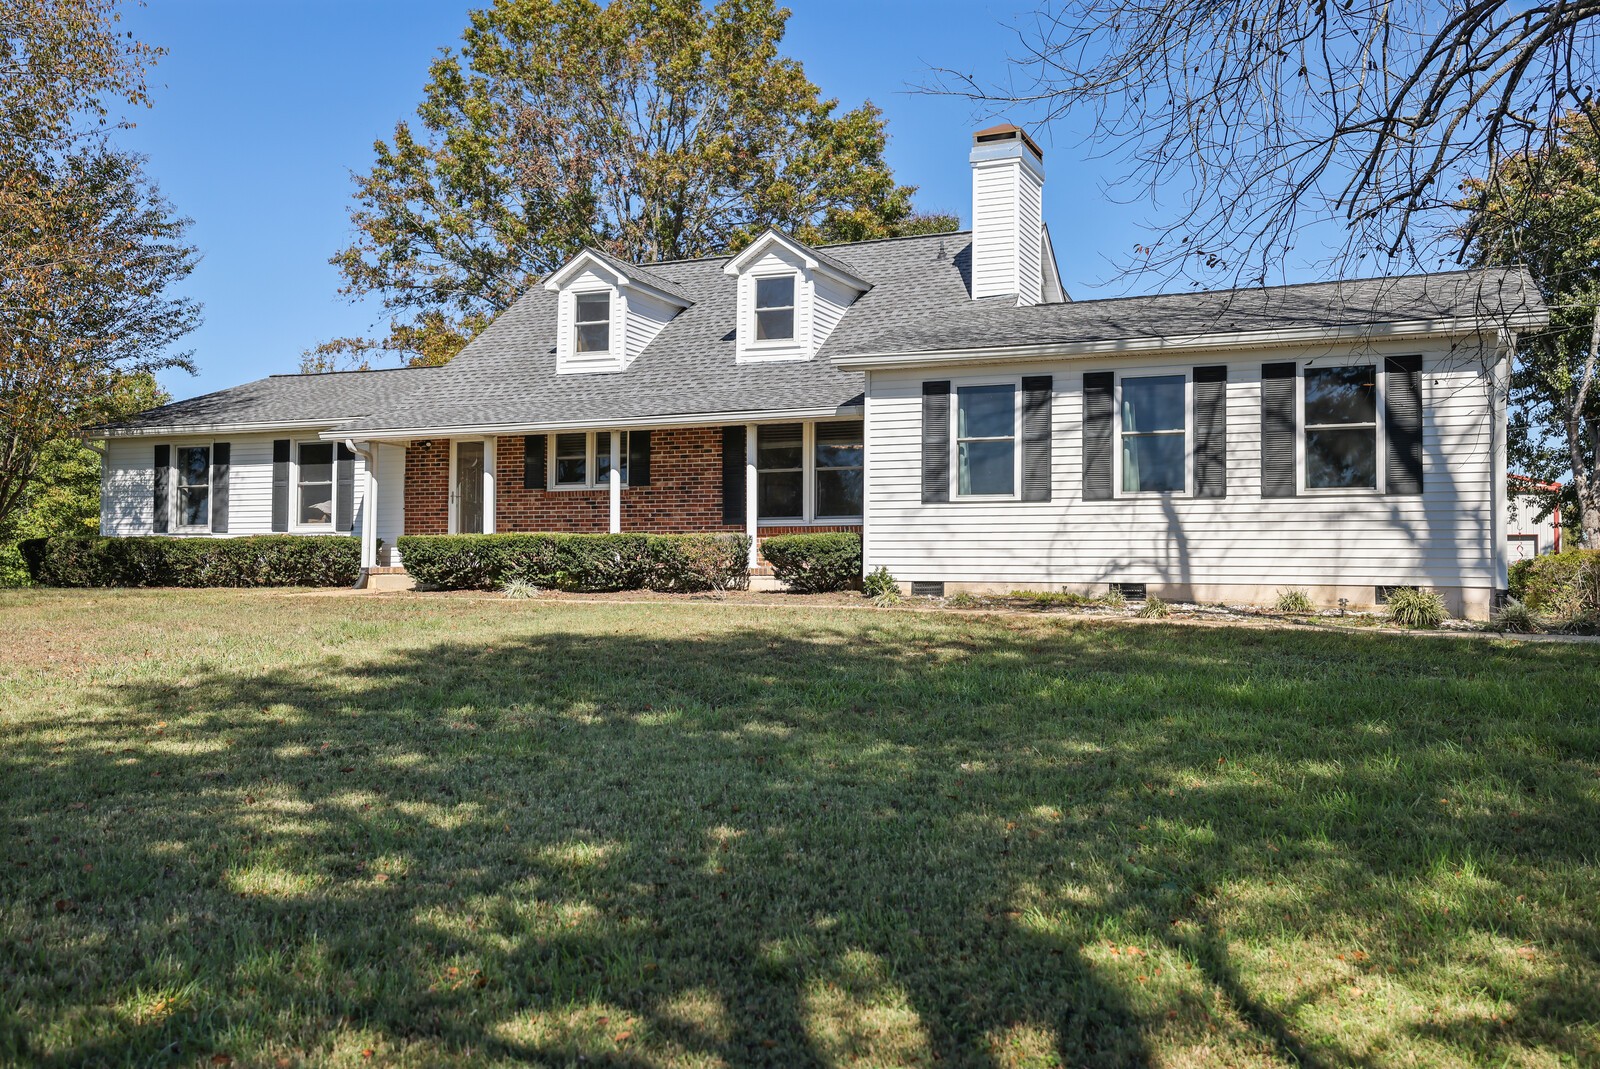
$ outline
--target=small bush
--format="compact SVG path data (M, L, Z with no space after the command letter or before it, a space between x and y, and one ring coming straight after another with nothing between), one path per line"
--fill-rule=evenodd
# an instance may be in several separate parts
M436 589L501 589L518 580L539 588L583 592L605 592L642 589L681 592L728 589L748 582L748 536L705 534L666 535L622 534L495 534L481 535L403 536L397 542L405 567L418 583Z
M762 541L761 552L773 566L776 577L796 593L813 593L843 590L853 586L861 577L862 563L861 536L854 533L824 533L775 536Z
M1444 600L1437 592L1409 587L1399 587L1389 593L1386 610L1388 619L1392 622L1412 629L1435 629L1448 617Z
M1137 612L1137 617L1147 619L1168 617L1170 611L1168 605L1158 597L1151 595L1146 598L1144 605Z
M541 591L537 586L523 579L513 579L504 586L503 595L509 599L528 599L538 596Z
M1110 609L1121 610L1126 607L1127 600L1120 588L1113 586L1100 599L1101 604Z
M877 598L892 594L899 595L899 584L885 566L880 566L867 574L863 581L862 588L863 595L869 598Z
M1493 616L1492 625L1495 630L1513 633L1535 633L1540 629L1536 615L1521 601L1515 598L1509 598Z
M1276 604L1277 611L1284 614L1304 615L1313 613L1315 609L1308 594L1305 590L1297 588L1286 588L1279 591Z
M982 599L968 592L961 591L947 597L944 604L948 607L965 609L982 607L983 603Z
M18 546L33 582L56 587L211 587L352 586L360 573L360 544L356 538L308 535L270 535L233 538L113 537L56 537L23 540Z
M1544 616L1560 619L1571 619L1600 614L1600 550L1570 550L1562 553L1542 555L1518 562L1511 567L1510 594L1524 603L1531 611Z

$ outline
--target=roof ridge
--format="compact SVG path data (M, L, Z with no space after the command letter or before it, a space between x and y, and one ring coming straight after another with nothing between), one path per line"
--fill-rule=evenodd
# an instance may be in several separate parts
M903 235L854 241L832 242L807 246L813 249L835 249L858 246L959 236L970 236L971 229L924 234ZM725 252L697 257L685 257L641 263L632 265L647 269L660 266L700 263L732 259L738 256L738 252ZM785 231L777 231L801 244L806 244Z
M391 368L369 368L335 369L327 371L308 371L269 373L265 379L312 377L325 377L333 375L353 375L425 370L443 365L416 365L408 364ZM252 381L264 381L260 379Z
M1175 297L1203 297L1237 293L1258 293L1323 286L1380 282L1402 282L1420 279L1430 279L1491 273L1497 271L1515 271L1515 266L1499 267L1462 268L1449 271L1341 279L1333 279L1266 286L1239 286L1208 290L1198 290L1128 295L1116 297L1093 297L1064 302L1081 305Z

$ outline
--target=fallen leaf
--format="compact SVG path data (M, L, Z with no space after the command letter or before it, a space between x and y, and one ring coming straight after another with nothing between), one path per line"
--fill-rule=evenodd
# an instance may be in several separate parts
M210 1061L211 1065L224 1067L231 1065L233 1061L232 1057L223 1053L218 1053L211 1056Z
M631 1031L621 1031L614 1037L615 1043L623 1043L631 1037Z

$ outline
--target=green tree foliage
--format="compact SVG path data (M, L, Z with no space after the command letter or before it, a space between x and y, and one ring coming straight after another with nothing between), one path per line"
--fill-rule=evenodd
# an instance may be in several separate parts
M394 318L387 338L337 340L305 354L310 370L360 364L387 351L420 363L443 363L542 276L589 244L641 263L698 256L739 248L771 224L810 244L956 229L955 218L913 213L913 187L897 185L883 156L888 134L880 111L869 103L842 113L779 48L789 13L768 0L724 0L713 7L682 0L497 0L472 15L461 46L434 61L415 123L401 121L391 140L376 142L374 167L356 180L353 244L333 257L352 299L378 295Z
M169 346L199 322L197 305L168 291L194 267L195 251L183 242L186 228L143 174L143 158L114 150L107 140L112 105L145 103L144 69L156 54L119 32L114 0L0 0L0 262L0 541L10 539L20 511L37 500L36 478L54 463L66 463L84 429L119 414L126 384L164 368L189 365L186 354L172 354Z
M1600 124L1600 112L1571 111L1563 117L1551 148L1507 156L1486 177L1467 181L1461 207L1467 211L1474 261L1490 265L1525 264L1551 309L1551 328L1519 339L1511 392L1509 450L1512 469L1545 480L1566 482L1560 499L1575 516L1585 545L1600 546L1600 485L1596 479L1600 455L1600 383L1596 382L1596 347L1600 337ZM1542 502L1546 515L1559 499L1552 495Z

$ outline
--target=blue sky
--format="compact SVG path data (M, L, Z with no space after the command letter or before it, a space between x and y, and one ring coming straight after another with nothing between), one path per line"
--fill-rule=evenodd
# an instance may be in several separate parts
M341 279L326 260L349 240L350 173L370 166L372 142L415 113L431 58L458 41L473 3L348 0L276 0L270 3L152 0L148 8L127 10L124 23L138 38L171 51L153 73L153 109L138 114L120 144L149 155L149 170L178 211L194 219L192 238L205 257L186 288L205 305L205 324L189 338L200 374L167 373L162 382L176 397L190 396L274 373L297 371L301 351L326 339L378 330L388 319L374 306L354 306L337 294ZM868 98L885 110L891 136L889 158L899 181L920 186L919 206L970 215L967 138L981 116L965 101L908 92L932 66L949 66L1002 78L1024 0L1011 3L795 0L784 51L803 62L811 80L848 107ZM1045 210L1068 289L1077 297L1127 292L1109 261L1139 240L1145 208L1108 202L1101 183L1115 176L1114 163L1092 160L1079 132L1060 127L1039 133L1046 156Z

